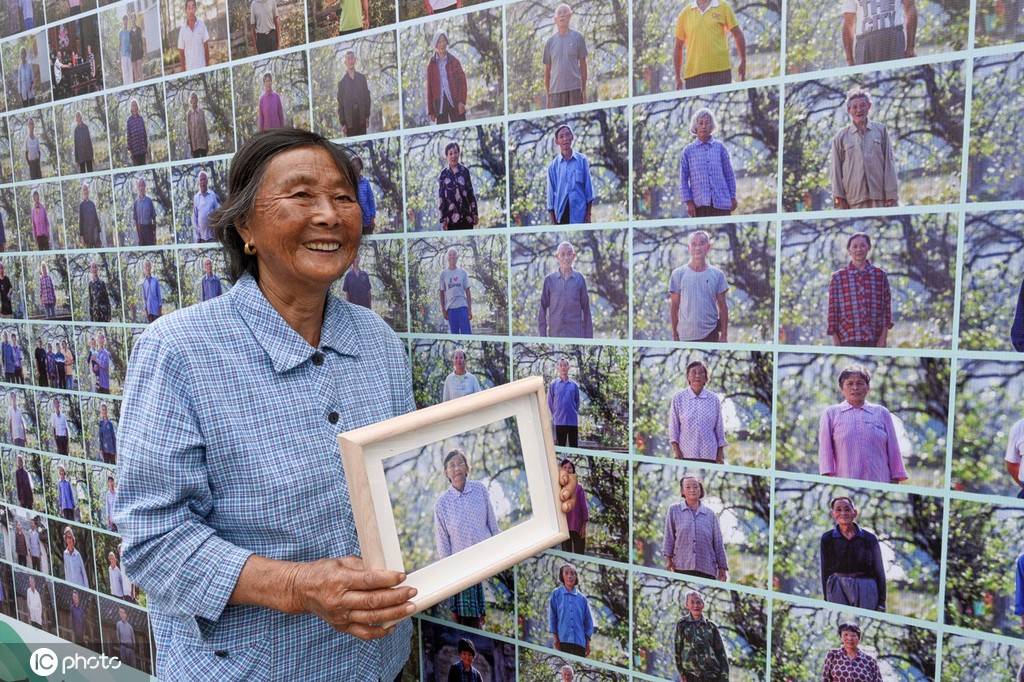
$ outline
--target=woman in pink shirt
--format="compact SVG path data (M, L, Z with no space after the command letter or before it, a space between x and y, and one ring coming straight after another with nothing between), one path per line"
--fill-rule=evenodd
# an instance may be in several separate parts
M278 93L274 92L272 88L272 74L268 72L263 75L263 85L264 91L259 100L258 119L258 132L263 132L270 129L285 127L285 121L282 101Z

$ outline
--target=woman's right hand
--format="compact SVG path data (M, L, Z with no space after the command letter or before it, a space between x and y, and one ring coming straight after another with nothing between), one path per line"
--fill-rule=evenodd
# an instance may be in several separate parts
M401 620L415 613L415 607L409 600L417 593L413 587L396 588L406 578L404 573L384 570L364 570L361 558L350 556L342 558L323 559L299 565L291 589L295 611L313 613L337 630L365 640L377 639L390 634L394 627L382 628L381 623Z

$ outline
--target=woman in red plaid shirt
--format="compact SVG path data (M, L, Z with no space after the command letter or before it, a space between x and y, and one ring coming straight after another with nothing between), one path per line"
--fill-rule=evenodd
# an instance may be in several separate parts
M828 332L837 346L883 347L887 345L888 330L892 327L891 292L886 272L867 261L872 242L866 233L859 232L852 235L847 241L847 251L851 259L849 265L833 273L829 286L828 317Z

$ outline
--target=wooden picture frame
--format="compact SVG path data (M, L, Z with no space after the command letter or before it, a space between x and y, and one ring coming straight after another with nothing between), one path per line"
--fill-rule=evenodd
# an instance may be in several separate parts
M559 473L543 379L535 376L468 395L338 435L338 439L364 565L368 568L408 572L402 585L415 587L418 594L411 600L419 612L569 538L568 525L559 500ZM456 553L413 571L406 571L384 470L384 459L514 416L521 445L531 507L530 518Z

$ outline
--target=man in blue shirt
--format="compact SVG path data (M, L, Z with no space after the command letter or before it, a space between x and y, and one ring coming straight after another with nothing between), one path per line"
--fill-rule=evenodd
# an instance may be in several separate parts
M593 620L587 598L577 589L578 577L576 569L572 565L566 564L560 568L559 579L562 584L552 592L549 602L548 615L550 631L553 635L554 648L560 651L580 656L590 656L590 641L594 632Z
M105 346L106 342L105 335L101 333L97 336L97 341L99 348L93 355L91 359L91 368L96 378L96 393L110 394L110 371L111 357L109 352Z
M574 248L568 241L562 241L556 249L556 258L559 266L555 271L547 275L543 281L542 292L538 314L538 335L542 336L588 338L593 338L593 324L586 281L582 274L572 268L576 256Z
M562 124L555 130L555 141L561 152L549 165L547 176L547 207L550 224L571 224L591 222L591 208L595 198L591 180L588 160L583 154L573 151L572 146L574 138L572 130L568 125Z
M563 357L558 360L557 366L559 378L552 382L548 390L548 405L555 428L555 444L573 447L578 447L578 412L580 399L578 384L568 379L569 367L569 361Z
M100 415L98 427L99 445L103 463L116 464L116 430L108 416L108 407L106 403L100 403Z
M58 504L59 510L62 517L68 520L75 520L75 511L77 504L72 486L66 477L66 471L64 466L58 466L58 473L59 481L57 482ZM55 405L55 410L60 408Z
M362 234L372 234L375 228L376 205L371 183L362 175L363 167L363 163L361 158L357 156L352 159L356 167L356 171L359 175L357 191L357 199L362 211Z
M159 280L152 275L152 264L150 260L146 259L143 263L143 279L141 283L141 292L143 305L146 314L147 322L152 322L162 315L162 295Z
M140 178L137 182L138 196L133 203L132 211L133 219L136 229L139 246L151 246L156 244L156 221L157 217L154 203L146 194L146 184L144 179Z
M222 294L222 285L219 277L213 274L212 269L212 260L206 257L203 262L203 269L204 273L200 283L201 295L201 301L206 301L216 297Z

